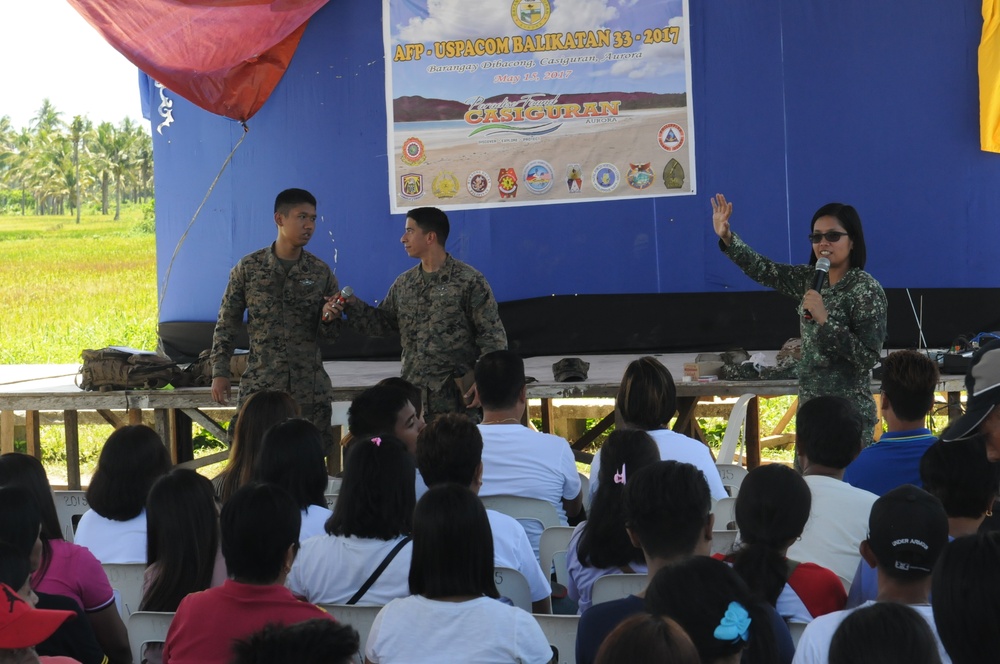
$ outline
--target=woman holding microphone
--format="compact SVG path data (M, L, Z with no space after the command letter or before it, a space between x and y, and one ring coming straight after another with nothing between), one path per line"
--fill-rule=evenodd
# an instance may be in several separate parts
M809 237L813 249L808 265L790 265L777 263L758 254L731 231L730 222L733 206L721 193L712 198L714 230L720 239L720 249L753 280L799 301L800 329L802 356L799 366L799 404L819 395L843 396L854 403L864 422L862 446L870 445L878 417L871 391L871 370L878 360L886 335L886 297L880 284L865 271L866 249L860 216L852 206L836 203L825 204L813 215ZM817 290L817 263L821 259L828 260L828 275Z

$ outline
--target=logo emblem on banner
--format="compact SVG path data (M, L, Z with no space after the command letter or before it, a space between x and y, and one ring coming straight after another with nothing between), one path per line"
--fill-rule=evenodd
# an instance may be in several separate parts
M569 193L579 193L582 188L582 169L579 163L568 164L566 181Z
M626 179L630 187L639 190L647 189L653 182L655 177L651 168L651 163L648 162L643 164L630 164L630 168L626 174Z
M448 171L442 171L435 176L432 182L432 191L437 198L452 198L456 196L458 192L459 184L458 180L452 172Z
M596 190L603 192L611 192L617 187L620 181L620 175L619 171L615 165L611 163L601 163L596 166L592 173L592 182Z
M514 168L501 168L498 175L498 188L501 199L512 198L516 197L518 179Z
M408 200L416 200L422 197L424 193L422 175L410 173L401 176L401 184L400 193L402 197Z
M468 192L473 196L477 198L483 198L491 191L492 183L490 176L485 171L479 170L475 170L468 176L466 184Z
M662 176L664 184L667 189L679 189L683 187L685 178L685 173L682 165L675 159L671 159L663 169Z
M543 194L551 189L553 182L553 169L546 161L540 160L535 160L530 162L525 166L523 179L525 184L532 193L537 194Z
M403 142L401 160L406 164L410 166L416 166L424 162L426 158L425 148L421 140L415 137L410 137Z
M668 123L660 128L658 135L658 141L662 149L671 152L676 151L682 147L685 141L685 135L683 130L677 123Z
M511 16L515 24L520 28L526 30L535 30L543 26L549 18L551 13L551 9L549 0L514 0L511 7Z

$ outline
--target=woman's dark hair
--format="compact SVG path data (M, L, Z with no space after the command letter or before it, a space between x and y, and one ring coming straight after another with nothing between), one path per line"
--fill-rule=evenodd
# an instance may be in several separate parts
M1000 489L1000 464L989 461L986 455L985 437L981 434L973 437L946 442L938 440L925 451L920 463L920 476L924 489L940 499L949 517L979 519L991 508Z
M86 495L90 508L102 517L117 521L126 521L139 516L145 506L147 496L152 485L158 478L170 470L171 464L168 452L159 435L152 429L144 425L132 425L119 428L108 438L103 447Z
M410 400L407 391L397 386L378 384L359 393L351 403L348 412L348 429L354 438L394 433L399 412L404 409Z
M829 216L836 218L853 243L853 247L849 254L849 268L864 269L866 262L866 248L861 220L859 214L853 206L840 203L829 203L818 209L813 216L810 225L811 233L817 220L822 217ZM809 265L815 265L817 258L814 252L810 252Z
M577 546L577 558L586 566L597 568L621 567L629 564L645 562L642 550L633 546L625 527L626 520L623 496L628 478L642 468L660 460L659 448L646 431L631 429L619 429L611 433L601 450L601 465L599 471L599 484L585 525Z
M40 522L40 514L36 501L28 489L18 486L1 486L0 491L0 541L9 545L26 556L30 556L35 543L39 536Z
M238 488L252 481L255 466L265 432L273 425L287 419L299 416L299 407L293 398L285 392L264 390L251 395L243 404L236 419L228 461L226 468L220 475L222 478L218 493L219 498L224 504Z
M957 538L947 544L937 562L932 576L931 601L938 636L954 664L979 664L1000 651L1000 593L996 592L1000 584L1000 531Z
M432 599L444 597L470 595L500 598L494 580L494 553L492 533L486 511L478 497L469 488L454 484L442 484L429 489L417 504L413 519L413 547L409 577L410 592Z
M605 638L596 655L595 664L618 664L626 662L630 664L701 664L698 652L692 640L675 620L664 616L656 616L643 612L632 616L623 621Z
M44 467L39 460L29 455L18 453L0 454L0 486L22 487L30 492L39 510L41 521L42 561L34 576L36 584L44 578L51 560L51 540L64 540L55 506L54 497Z
M301 526L301 512L290 495L282 488L267 484L250 483L237 490L223 506L220 517L221 545L229 577L241 582L256 584L273 584L280 576L290 547L298 548L298 539Z
M726 563L706 556L695 556L682 562L664 567L653 577L646 592L645 609L655 615L666 615L677 621L693 641L703 662L710 662L748 650L745 660L748 664L768 664L777 661L776 648L769 618L761 605L757 604L747 586L735 571ZM732 617L749 619L749 627L744 631L740 620L733 622ZM717 635L716 631L722 625L727 633Z
M0 541L0 582L7 585L16 592L20 591L30 575L30 563L29 556L11 545Z
M218 513L211 481L191 469L175 468L155 482L147 499L147 565L157 564L156 574L142 598L139 610L173 612L187 594L206 589L210 586L219 545Z
M860 454L863 428L862 419L855 405L846 398L832 395L821 395L802 403L796 416L796 455L808 457L811 463L824 465L837 469L845 468Z
M254 479L260 482L272 483L285 489L295 500L302 511L311 505L326 506L325 493L328 482L325 460L323 436L314 424L308 420L295 418L272 426L265 434L257 461Z
M616 408L627 426L649 431L663 428L672 419L676 412L676 386L668 369L655 357L645 356L631 362L624 373L616 399Z
M423 410L422 393L421 389L410 382L400 377L393 376L384 379L378 382L375 386L386 386L396 388L401 390L406 394L409 401L414 407L418 417L423 416Z
M733 566L759 600L775 605L788 577L788 561L783 553L801 534L809 517L811 506L811 493L804 479L796 471L780 464L769 464L752 469L743 481L736 499L735 516L740 533L740 544L732 556Z
M290 625L272 623L246 637L234 641L232 664L351 664L360 647L358 632L349 625L322 618L317 618Z
M343 478L338 499L331 516L325 524L325 531L330 535L390 540L410 533L415 501L415 465L403 443L391 435L384 434L371 438L356 439L347 450Z
M941 664L937 642L928 622L915 610L906 604L888 601L875 603L849 613L841 623L832 637L829 654L829 664Z

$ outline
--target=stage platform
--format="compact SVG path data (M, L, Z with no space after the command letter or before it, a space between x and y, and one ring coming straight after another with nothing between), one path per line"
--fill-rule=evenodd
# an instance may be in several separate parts
M217 437L227 441L228 435L218 423L228 420L233 412L212 401L209 387L98 392L80 391L75 382L80 365L0 365L0 452L14 451L14 426L23 417L28 454L40 455L40 413L61 412L66 434L67 482L70 489L80 489L78 427L81 411L92 412L112 426L143 422L143 411L152 411L153 424L170 448L173 462L204 466L205 458L191 464L191 422L197 422ZM542 429L551 432L555 399L614 398L624 370L639 354L576 355L590 364L587 380L579 382L555 382L551 366L564 356L541 356L525 358L526 374L536 380L528 384L528 396L541 402ZM685 363L693 362L697 353L651 354L665 364L678 383L678 416L673 429L704 441L694 413L699 401L750 394L765 397L796 394L796 380L699 382L683 380ZM386 377L399 375L400 361L343 360L324 363L335 391L335 426L345 424L337 414L359 392ZM746 461L749 468L759 464L760 440L757 398L749 403L746 421ZM613 406L609 405L605 417L571 443L580 460L588 460L583 450L614 422ZM964 376L942 376L938 389L946 394L951 417L960 413L960 393L964 388ZM773 364L775 351L762 351L768 364ZM876 394L880 388L876 380L871 387Z

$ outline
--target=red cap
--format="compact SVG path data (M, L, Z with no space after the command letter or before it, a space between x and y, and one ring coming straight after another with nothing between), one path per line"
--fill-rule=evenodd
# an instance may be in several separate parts
M35 646L49 637L69 618L76 614L71 611L47 610L36 609L26 602L13 590L5 584L0 584L0 649L17 649Z

